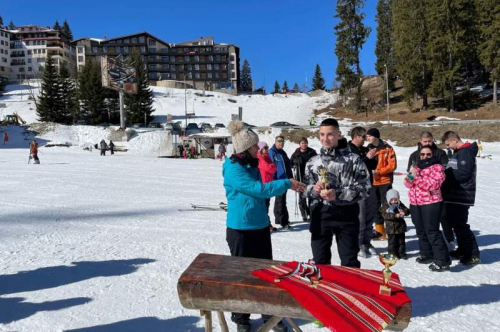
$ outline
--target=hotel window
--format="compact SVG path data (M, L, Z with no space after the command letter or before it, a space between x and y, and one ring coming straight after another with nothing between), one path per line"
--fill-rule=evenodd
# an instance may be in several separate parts
M141 43L145 43L145 37L144 36L140 36L139 38L139 42Z
M103 52L106 53L108 52L108 47L106 46L103 47Z
M164 57L161 57L161 61L164 62L168 62L169 58L168 56Z
M195 73L195 77L196 79L200 79L200 73Z
M207 70L212 70L212 64L207 64Z
M115 48L117 53L118 51L118 53L121 52L121 47L120 46L116 46Z
M211 63L214 59L212 55L209 55L208 58L210 62L211 60Z
M194 56L194 61L200 61L200 59L198 55Z
M171 78L175 80L176 79L176 75L177 74L173 73L171 74Z
M78 47L78 53L84 53L84 47Z
M32 61L32 58L28 58L27 61L29 63L33 62Z
M140 46L140 49L141 53L145 53L146 51L146 47L144 46Z
M207 76L210 80L212 78L212 74L213 73L209 72L208 71Z
M137 39L138 38L134 37L132 38L131 39L132 44L133 43L137 43Z
M185 61L187 62L191 61L189 59L189 56L187 55L185 55L184 58Z
M221 60L221 56L220 55L216 55L216 61L220 62Z
M161 53L167 54L168 52L168 48L161 48Z
M219 78L219 73L217 72L215 72L215 78Z
M185 66L186 70L191 71L192 69L192 65L189 65Z
M46 50L45 49L40 50L43 51L41 52L45 54L46 52Z
M128 46L124 46L123 49L125 53L128 53L129 51L129 47Z
M32 71L32 67L28 67L28 71L31 72Z
M157 51L157 49L155 48L149 48L149 52L152 53L156 53Z
M78 56L78 62L83 62L84 61L84 57L82 56Z
M129 44L130 43L130 39L124 39L124 42L125 44Z
M37 63L42 63L46 60L44 58L37 58Z
M156 40L150 39L149 40L149 45L151 46L155 46L156 44Z
M93 53L97 53L97 48L95 45L93 48L92 46L92 51Z
M200 70L200 65L199 64L195 64L195 70Z
M235 56L233 55L230 56L230 61L235 61Z
M150 64L149 67L150 70L156 70L156 64Z
M183 48L184 52L187 52L185 53L189 52L189 48L184 48L184 50Z
M219 64L214 64L214 70L219 70Z

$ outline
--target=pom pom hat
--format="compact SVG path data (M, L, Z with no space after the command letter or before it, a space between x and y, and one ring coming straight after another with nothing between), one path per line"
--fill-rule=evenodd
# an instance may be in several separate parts
M257 134L250 129L246 127L242 121L231 121L229 124L229 131L232 137L233 148L236 153L241 153L245 151L254 145L259 144L259 139Z

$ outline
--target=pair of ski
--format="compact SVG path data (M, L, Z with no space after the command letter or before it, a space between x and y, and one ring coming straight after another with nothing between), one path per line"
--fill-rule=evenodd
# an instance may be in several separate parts
M201 211L221 211L219 210L227 211L227 204L223 202L222 202L217 205L200 205L192 204L191 202L191 209L179 209L179 211L194 211L196 210Z

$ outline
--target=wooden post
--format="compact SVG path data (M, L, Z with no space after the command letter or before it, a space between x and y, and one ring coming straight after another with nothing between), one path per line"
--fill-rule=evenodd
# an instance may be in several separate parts
M302 331L298 325L291 319L287 317L286 320L291 326L295 331L296 332L302 332Z
M210 311L206 311L204 312L205 322L205 332L212 332L212 312Z
M280 322L283 318L284 317L277 316L273 316L257 331L260 332L268 332Z
M221 329L222 332L229 332L228 326L224 315L224 312L220 311L217 311L217 314L219 322Z

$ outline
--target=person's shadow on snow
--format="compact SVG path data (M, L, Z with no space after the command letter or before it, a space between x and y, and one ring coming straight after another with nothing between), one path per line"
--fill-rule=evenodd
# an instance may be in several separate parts
M0 324L6 324L26 318L40 311L53 311L84 304L92 301L92 299L83 297L79 298L75 298L53 301L48 301L40 303L36 303L24 302L25 298L6 298L0 297Z
M69 330L65 330L65 332L135 332L139 331L158 332L168 331L171 332L202 332L206 329L195 326L200 320L200 318L191 316L186 316L184 317L178 317L162 320L155 317L144 317L127 320L104 325L101 325Z
M46 267L28 271L22 271L15 274L0 275L0 295L41 290L62 286L97 277L105 277L118 276L132 273L136 271L139 265L147 264L155 261L151 259L138 258L138 259L99 261L87 261L75 262L68 266L58 266Z
M425 317L436 313L454 309L461 306L475 304L486 304L500 302L500 285L486 284L482 284L478 286L441 286L405 287L406 292L412 301L412 317ZM434 303L434 305L429 305L429 303Z

